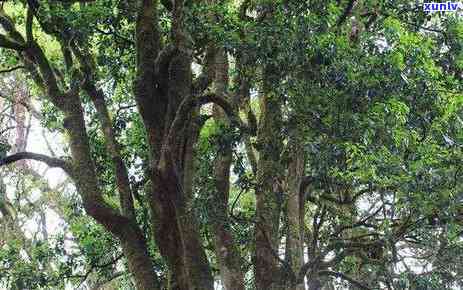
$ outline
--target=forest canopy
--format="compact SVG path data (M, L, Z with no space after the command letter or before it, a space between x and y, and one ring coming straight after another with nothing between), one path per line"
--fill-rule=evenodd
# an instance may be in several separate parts
M208 290L461 289L463 285L463 176L463 23L459 12L426 12L418 1L354 0L303 1L299 0L0 0L0 289L87 289Z

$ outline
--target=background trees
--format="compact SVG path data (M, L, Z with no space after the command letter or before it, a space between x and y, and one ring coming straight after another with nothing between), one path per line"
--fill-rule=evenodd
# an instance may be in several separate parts
M2 91L2 165L8 166L4 173L32 184L26 188L17 186L10 180L2 181L2 224L8 232L0 248L1 281L7 288L68 287L98 287L111 282L118 288L155 289L213 289L219 282L224 289L354 289L455 288L461 280L461 199L460 186L461 132L461 22L451 15L425 15L420 7L406 1L179 1L126 1L6 1L0 11L0 43L3 82L7 85ZM63 227L50 233L46 225L41 234L31 238L21 221L34 219L33 214L52 211L59 217ZM58 189L31 166L29 158L59 169L68 179ZM50 148L27 147L26 121L46 129ZM18 215L30 195L36 195L28 214ZM27 99L19 98L10 88L20 87L29 92ZM36 269L42 276L24 275L26 269ZM16 262L27 253L25 264Z

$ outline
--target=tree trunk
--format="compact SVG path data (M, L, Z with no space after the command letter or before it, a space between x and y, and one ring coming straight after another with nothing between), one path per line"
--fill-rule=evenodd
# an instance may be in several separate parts
M182 155L189 150L182 151L189 136L188 132L181 130L176 132L179 142L175 144L165 145L165 138L174 119L178 108L183 99L191 94L191 57L186 53L182 36L182 27L183 1L175 1L173 9L172 35L174 44L174 48L170 54L160 55L160 39L158 29L157 6L159 1L141 0L139 10L137 22L137 80L135 84L135 94L138 107L147 131L148 141L150 147L151 195L150 206L151 206L154 231L154 237L162 255L166 260L172 275L173 289L213 289L213 280L205 252L197 228L195 217L188 207L188 199L192 177L185 169L191 166L191 152L188 156ZM157 75L156 70L161 71L164 75ZM158 56L162 58L160 62L155 62Z
M217 153L217 155L214 166L215 184L215 191L213 199L213 206L212 215L214 235L215 249L216 254L219 264L221 279L225 290L244 290L244 275L241 269L241 259L239 251L236 245L230 228L228 212L228 205L230 186L230 169L232 162L232 149L229 143L227 147ZM219 49L216 56L215 71L216 71L215 80L216 95L225 96L228 85L228 61L227 56L223 49ZM213 114L216 122L229 123L223 111L215 105Z
M34 78L38 86L42 88L54 105L64 113L64 127L68 133L72 158L72 177L81 196L86 212L120 240L122 244L138 289L159 289L159 283L151 260L148 254L147 247L144 237L137 224L121 214L118 210L111 207L104 200L98 182L95 166L91 156L91 152L85 124L83 111L78 89L74 88L65 93L60 91L54 72L43 51L36 42L32 42L29 49L23 55L24 59L32 73L36 73L36 69L40 70L41 77Z
M292 271L296 276L304 263L303 248L303 226L301 223L303 220L300 215L304 212L300 209L303 204L300 199L300 186L304 171L304 167L303 150L301 142L295 138L302 135L295 133L290 141L289 152L291 152L291 159L288 170L287 182L288 188L287 211L287 234L286 238L287 246L286 259L290 265ZM296 281L290 281L287 290L304 290L305 288L303 281L295 285Z
M213 289L213 280L208 261L201 241L197 229L197 225L190 208L187 205L182 187L182 183L172 161L169 153L164 153L161 159L160 164L155 174L156 183L159 184L158 193L163 200L165 204L171 204L175 219L172 220L176 223L183 252L183 259L185 274L188 281L188 289L195 290L204 290ZM173 253L167 252L168 256Z
M280 165L280 157L282 150L281 122L282 118L281 107L281 102L278 96L272 93L271 89L278 80L274 76L276 72L276 68L266 68L264 72L264 77L263 94L261 104L261 116L259 124L257 139L259 155L257 175L256 200L255 253L255 272L256 286L258 290L276 289L280 287L280 278L278 265L279 243L280 245L279 232L282 190L281 183L282 177L281 175L282 169Z
M143 235L136 223L121 215L114 209L108 206L102 198L100 189L99 189L95 167L90 155L90 149L83 119L83 112L77 96L69 96L69 103L65 107L65 126L69 133L71 150L74 162L74 170L79 173L75 175L76 187L82 195L84 206L88 214L94 218L113 234L120 239L125 256L128 260L129 268L134 277L136 283L137 289L159 289L153 265L147 250L147 245Z

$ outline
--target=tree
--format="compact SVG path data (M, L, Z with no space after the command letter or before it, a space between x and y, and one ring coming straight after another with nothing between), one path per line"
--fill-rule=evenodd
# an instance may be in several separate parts
M379 1L152 1L8 1L0 8L0 48L5 83L12 72L31 77L28 87L36 92L42 126L61 134L67 142L63 157L5 149L0 166L31 159L62 169L72 181L85 213L99 225L91 231L71 216L61 215L71 227L85 257L95 256L111 243L102 243L94 255L86 250L104 230L118 241L122 255L112 248L114 262L91 262L85 278L96 268L109 268L109 279L118 275L118 266L110 267L123 256L137 289L213 289L218 275L224 289L331 289L345 284L351 289L398 289L424 283L437 289L452 288L462 279L457 254L461 247L461 202L459 181L461 153L460 39L461 23L453 16L427 15L407 0L392 4ZM417 262L423 269L413 269L409 261Z

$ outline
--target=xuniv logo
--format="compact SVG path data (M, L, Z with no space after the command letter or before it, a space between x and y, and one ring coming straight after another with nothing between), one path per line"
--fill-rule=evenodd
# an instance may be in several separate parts
M463 3L461 2L453 2L447 1L449 2L432 2L424 3L423 6L423 10L426 12L437 12L444 11L454 12L458 10L463 9Z

